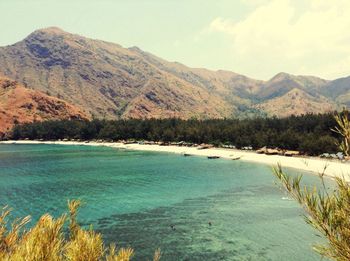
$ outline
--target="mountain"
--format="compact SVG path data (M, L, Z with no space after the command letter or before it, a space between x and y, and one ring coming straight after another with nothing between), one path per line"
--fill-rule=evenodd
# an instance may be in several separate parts
M350 101L350 94L346 94L349 89L346 85L340 96L334 97L332 89L338 83L311 76L297 76L284 73L280 73L268 81L255 80L233 72L220 70L216 71L199 68L191 68L176 62L170 62L142 50L137 47L125 48L117 44L87 38L66 32L56 27L51 27L35 31L23 40L10 46L0 47L0 75L14 79L26 86L64 100L81 108L88 113L90 117L114 119L119 118L159 118L178 117L186 119L194 117L203 119L208 118L219 118L242 117L271 114L273 108L278 116L295 113L316 112L321 112L321 108L339 108L345 102ZM303 110L299 105L298 110L282 111L296 101L289 98L288 93L296 89L302 91L303 104L314 103L322 104L325 106L316 106ZM269 108L272 104L279 107ZM277 103L275 98L280 98Z
M15 81L5 78L0 78L0 137L10 130L13 125L17 123L21 123L57 119L89 119L89 117L80 109L64 101L57 98L51 97L38 91L33 90L26 88Z
M136 47L129 48L129 49L139 54L148 62L161 69L162 70L172 74L194 85L199 86L219 96L223 99L230 103L243 104L251 104L250 99L254 97L255 93L259 90L259 86L263 84L263 81L255 80L233 72L221 70L213 71L202 68L191 68L177 62L169 62L154 55L143 51Z
M257 109L265 111L269 116L275 116L284 117L288 116L292 114L297 115L308 113L312 113L316 112L323 113L331 111L334 111L337 107L335 103L331 101L320 95L312 96L306 92L298 88L294 88L282 96L271 99L259 104L255 105Z
M195 117L206 118L230 117L235 107L227 102L223 102L220 97L199 86L190 83L170 73L164 71L143 59L137 52L124 48L119 45L86 38L65 32L57 28L48 28L36 31L22 41L10 46L0 48L0 73L29 86L35 86L38 90L43 91L77 105L89 112L91 116L101 118L131 117L140 118L158 117L162 118L175 116L185 118Z
M267 82L263 83L257 95L259 99L264 100L282 96L294 89L299 89L311 94L315 94L318 93L320 88L328 83L328 81L323 79L312 76L297 76L285 73L281 72L283 73L279 73Z
M337 79L328 83L325 85L323 87L320 91L324 96L330 97L338 103L348 107L350 106L350 77L346 77L338 79Z

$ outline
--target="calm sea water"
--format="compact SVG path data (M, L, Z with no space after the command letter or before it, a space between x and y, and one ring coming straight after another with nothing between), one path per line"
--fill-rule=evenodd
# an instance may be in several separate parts
M85 203L80 212L79 219L82 225L93 224L94 229L102 233L106 242L116 242L118 246L132 246L136 251L135 260L150 260L155 249L159 247L163 253L163 260L321 260L312 250L312 244L320 241L313 230L305 224L299 206L293 201L286 199L286 195L275 185L270 166L221 159L209 160L203 157L184 157L172 154L121 150L102 147L45 145L0 145L0 205L8 205L14 208L14 216L32 215L34 222L44 213L48 212L56 216L66 212L66 200L71 199L80 199ZM304 181L311 184L317 182L317 177L307 174ZM174 225L175 230L171 229L170 225Z

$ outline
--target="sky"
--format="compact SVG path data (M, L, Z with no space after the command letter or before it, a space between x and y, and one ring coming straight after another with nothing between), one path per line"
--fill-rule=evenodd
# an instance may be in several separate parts
M66 31L97 39L118 43L125 47L137 46L167 60L180 62L191 67L201 67L216 70L220 69L233 71L256 79L267 80L280 72L302 75L313 75L328 79L333 79L350 75L350 0L344 0L142 0L0 0L0 46L9 45L21 40L36 29L54 26L59 27Z

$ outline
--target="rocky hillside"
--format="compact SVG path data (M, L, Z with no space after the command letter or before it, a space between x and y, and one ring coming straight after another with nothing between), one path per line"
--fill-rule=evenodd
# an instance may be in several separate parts
M218 96L199 86L191 84L185 80L158 68L144 59L138 53L115 44L89 39L76 35L67 33L57 28L50 28L34 32L22 41L11 46L0 48L0 74L10 77L28 86L33 86L41 91L48 92L52 95L78 105L89 112L91 116L112 118L121 117L158 117L162 118L175 116L184 118L197 117L205 118L220 117L228 117L232 115L234 108L231 104L222 101Z
M328 83L322 87L320 91L323 95L331 98L337 102L338 104L342 104L347 107L349 107L350 105L350 77L346 77L338 79L337 79Z
M328 81L312 76L298 76L292 75L285 73L279 73L268 81L262 84L257 94L257 95L260 100L266 100L271 99L282 96L294 89L302 90L303 91L309 93L313 95L319 94L321 87L327 85Z
M7 132L17 123L22 123L55 119L88 119L89 117L80 109L64 101L57 98L51 97L38 91L33 90L26 88L15 81L4 78L0 78L0 136Z
M293 113L320 112L320 108L338 108L350 101L350 86L345 82L327 81L313 76L296 76L283 73L278 74L269 81L259 81L228 71L213 71L205 69L191 68L179 63L167 61L136 47L124 48L120 45L86 38L78 35L68 33L54 27L35 31L22 41L10 46L0 47L0 74L14 79L23 84L81 107L92 117L115 119L116 118L152 118L180 117L186 119L191 117L202 118L242 117L254 115L270 115L285 116ZM289 98L288 93L295 89L302 91L303 95L297 110L284 110L291 107L297 100ZM332 90L340 85L341 92ZM307 106L316 102L317 106Z
M264 102L254 105L257 109L265 111L269 115L277 115L281 117L285 117L292 114L297 115L308 113L312 113L316 112L323 113L336 110L336 106L333 102L319 95L313 96L298 88L294 88L285 94L279 97L273 98Z

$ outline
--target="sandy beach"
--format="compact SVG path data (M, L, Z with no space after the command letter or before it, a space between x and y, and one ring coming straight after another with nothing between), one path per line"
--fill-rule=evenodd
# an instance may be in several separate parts
M315 174L324 172L328 177L340 177L344 176L347 180L350 180L350 163L344 163L337 160L328 160L315 157L288 157L284 156L259 154L253 151L246 151L234 149L212 148L200 150L195 147L165 146L154 145L132 144L97 142L88 142L90 143L71 141L30 141L27 140L23 141L0 141L0 144L47 144L70 145L99 146L105 146L114 148L134 150L161 152L184 154L184 153L197 156L217 156L226 159L231 160L240 156L239 160L252 162L270 165L271 167L280 164L284 167L292 168L311 172Z

